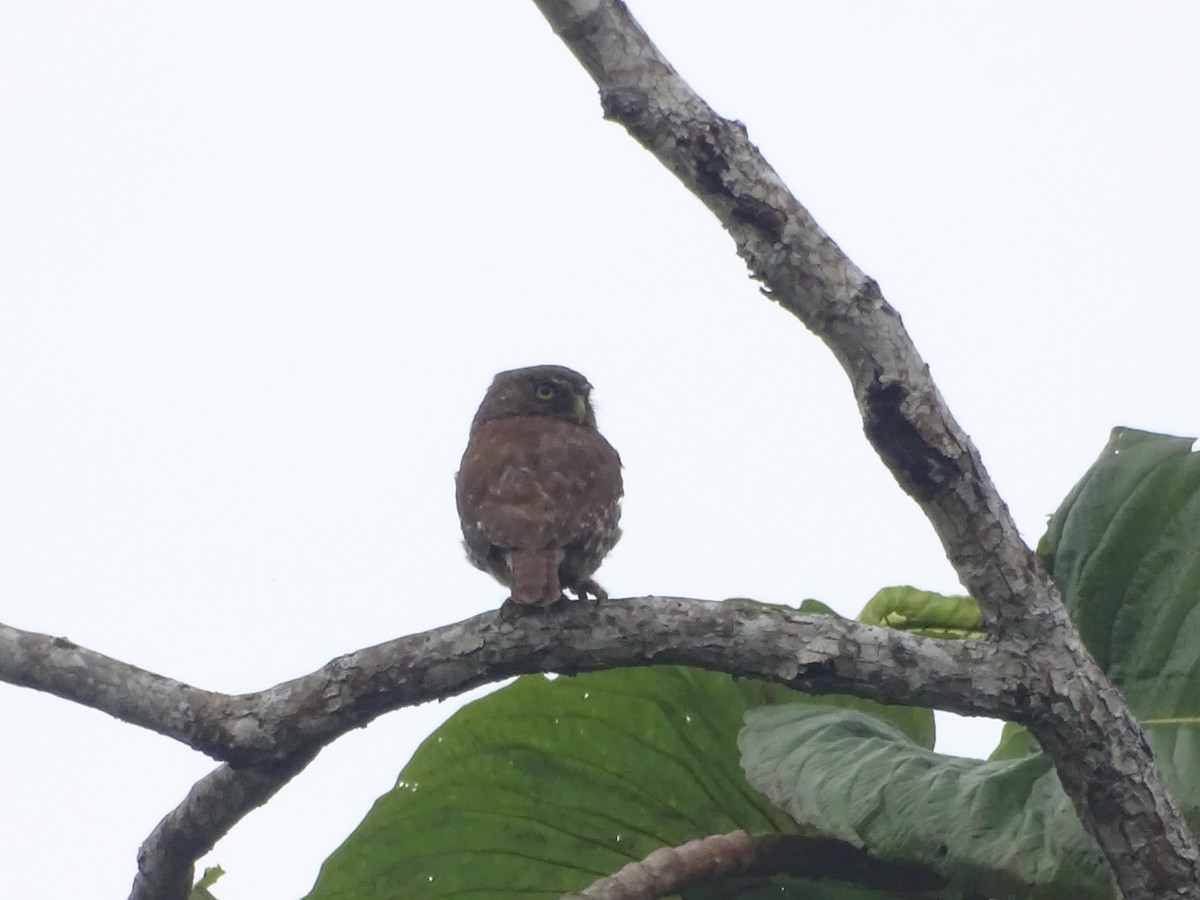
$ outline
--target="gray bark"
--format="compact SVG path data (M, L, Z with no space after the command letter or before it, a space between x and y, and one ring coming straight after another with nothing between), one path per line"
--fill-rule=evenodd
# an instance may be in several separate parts
M1023 540L972 444L952 416L898 315L871 280L824 233L749 140L744 125L719 117L672 68L619 0L534 0L538 7L598 86L605 116L620 123L715 214L766 295L797 317L826 343L849 376L868 438L903 489L915 499L930 520L963 584L980 604L989 634L1010 648L1029 691L1028 727L1054 761L1064 787L1112 868L1119 891L1127 898L1200 897L1200 851L1162 781L1139 725L1082 644L1048 575Z
M752 145L742 124L717 117L665 61L621 3L610 0L534 0L596 82L605 115L619 122L709 207L766 293L825 341L849 376L868 438L900 484L924 510L962 581L984 612L985 636L976 640L948 642L775 608L664 597L563 606L544 614L504 617L491 613L339 657L318 671L254 694L228 695L202 690L101 655L62 639L0 626L0 678L84 704L185 743L225 763L199 783L147 840L140 855L134 898L184 898L190 887L194 862L246 812L265 801L331 741L385 713L524 672L574 673L626 665L685 664L777 681L811 692L835 692L1024 722L1054 760L1062 783L1113 870L1118 890L1128 899L1200 898L1200 852L1165 788L1137 723L1086 651L1042 565L1020 538L974 447L948 411L900 318L877 288L816 224ZM712 843L661 857L673 866L704 857Z

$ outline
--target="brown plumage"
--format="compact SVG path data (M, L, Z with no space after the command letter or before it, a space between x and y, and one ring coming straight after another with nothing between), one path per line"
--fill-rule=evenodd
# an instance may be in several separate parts
M497 373L472 422L468 444L456 477L456 498L468 561L510 588L514 604L547 606L559 600L565 587L584 600L589 595L603 601L608 595L591 577L619 538L620 499L623 493L620 459L616 451L598 431L589 397L592 386L577 372L563 366L543 365Z

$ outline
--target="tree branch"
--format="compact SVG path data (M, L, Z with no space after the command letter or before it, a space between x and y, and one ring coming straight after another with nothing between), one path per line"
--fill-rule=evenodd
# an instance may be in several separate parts
M311 762L316 751L296 755L281 764L255 769L234 769L224 764L195 784L180 805L161 821L139 849L137 872L129 900L186 900L192 888L195 862L212 848L244 815L267 802L279 789Z
M677 74L619 0L534 0L538 7L598 86L605 116L619 122L708 206L735 241L738 252L768 294L826 342L849 376L863 419L865 433L903 489L915 499L930 520L962 582L979 603L989 630L1025 658L1018 668L1029 686L1049 685L1049 694L1031 699L1030 729L1056 763L1060 778L1084 824L1102 848L1125 898L1200 897L1200 851L1166 790L1137 722L1082 644L1048 575L1023 540L972 444L951 415L895 310L885 301L876 283L858 269L820 228L750 142L743 125L719 117Z
M834 839L776 834L752 835L740 830L694 840L678 847L659 848L644 859L630 863L614 874L600 879L582 891L563 895L561 900L654 900L728 876L767 877L774 875L789 875L820 879L834 879L848 883L887 890L891 896L906 898L928 897L946 884L944 879L928 870L882 862L847 842Z
M679 77L617 0L534 0L599 86L603 108L672 171L716 214L766 293L826 341L849 376L868 437L903 488L927 514L960 577L981 606L990 636L976 641L943 642L840 620L748 605L665 598L564 606L549 613L506 618L493 613L342 656L316 672L261 692L234 696L209 692L128 665L60 639L0 626L0 678L93 706L230 762L202 780L150 836L142 850L134 897L186 896L192 865L238 818L267 799L335 737L392 709L446 696L516 674L551 670L566 674L627 665L678 663L770 679L814 693L837 692L1025 722L1056 763L1061 781L1111 866L1126 898L1200 897L1200 854L1159 776L1138 725L1080 642L1045 571L1022 541L974 448L946 407L894 308L812 219L748 140L744 126L718 117Z
M805 615L788 608L740 601L719 602L669 597L645 597L601 603L564 603L540 612L512 615L495 611L341 656L314 672L256 693L231 695L203 690L116 660L66 640L0 625L0 679L81 703L178 740L236 767L222 766L196 784L182 803L157 826L141 849L132 900L186 898L196 862L244 815L262 804L338 736L395 709L444 698L515 675L542 672L573 674L622 666L678 664L767 679L811 693L845 693L895 703L950 709L961 713L1021 720L1026 709L1025 694L1007 674L1017 666L988 640L946 641L862 624L832 616Z
M105 712L119 719L176 739L202 750L198 724L217 716L225 695L201 690L77 645L67 638L20 630L0 623L0 681L35 689Z
M232 695L202 690L123 663L61 639L0 626L0 679L53 693L163 734L236 766L259 766L287 761L395 709L444 698L515 675L542 672L572 674L622 666L680 664L772 680L811 693L845 693L893 703L933 707L1023 721L1028 709L1024 693L1009 676L1016 664L988 640L946 641L763 604L646 597L604 602L559 604L546 612L509 616L495 611L341 656L314 672L260 692Z

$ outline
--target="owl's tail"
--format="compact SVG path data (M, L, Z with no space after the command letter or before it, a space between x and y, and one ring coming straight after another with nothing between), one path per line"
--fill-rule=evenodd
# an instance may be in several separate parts
M515 549L510 552L509 561L511 573L512 603L524 605L548 606L556 602L562 597L558 568L562 558L562 550L555 548L537 550Z

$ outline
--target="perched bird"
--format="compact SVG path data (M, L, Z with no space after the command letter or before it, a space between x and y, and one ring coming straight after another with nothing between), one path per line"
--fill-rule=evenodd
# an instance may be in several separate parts
M495 376L471 424L468 443L456 479L457 504L468 561L511 589L511 602L521 605L547 606L559 600L565 587L581 598L607 599L607 594L591 577L621 535L618 525L623 491L620 455L598 431L589 397L592 387L581 374L563 366L543 365L501 372Z

